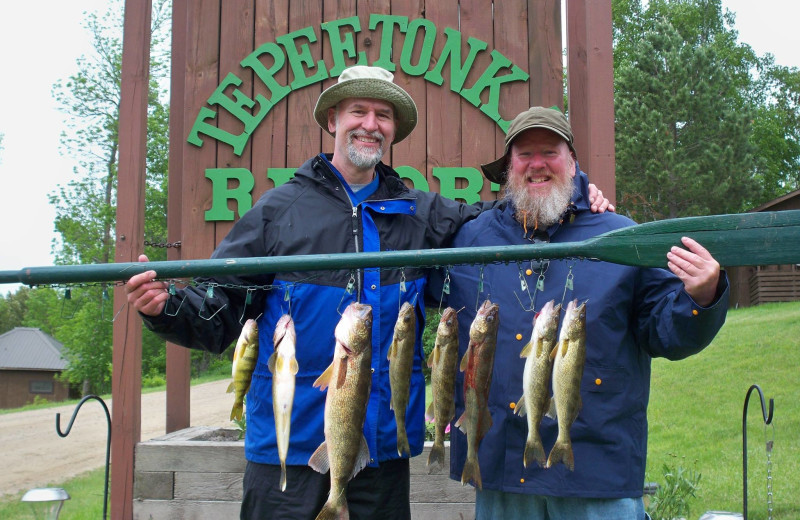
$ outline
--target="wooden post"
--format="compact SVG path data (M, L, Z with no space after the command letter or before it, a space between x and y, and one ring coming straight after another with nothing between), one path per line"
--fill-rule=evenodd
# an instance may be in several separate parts
M612 19L611 0L567 0L568 81L569 117L573 131L576 149L581 169L587 172L591 180L601 189L606 197L615 203L614 103L613 82Z
M186 0L173 0L172 23L172 38L170 104L171 113L169 135L168 220L168 242L174 243L181 240L181 218L182 186L184 122L183 118L187 35L187 9ZM166 434L190 427L190 350L168 342L166 349ZM182 256L179 248L167 248L167 260L180 260Z
M119 124L119 157L117 211L117 238L115 258L116 263L136 261L143 247L146 152L146 133L150 51L151 1L126 0L125 5ZM141 396L142 324L134 309L126 305L127 298L123 287L117 287L114 296L114 308L126 307L115 319L113 329L111 480L111 518L125 520L133 518L133 497L134 449L141 436Z

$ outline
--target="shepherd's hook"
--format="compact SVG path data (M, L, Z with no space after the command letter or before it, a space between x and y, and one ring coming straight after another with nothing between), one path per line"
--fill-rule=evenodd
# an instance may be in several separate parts
M60 437L65 438L70 432L78 411L85 402L90 399L94 399L100 402L104 409L107 421L107 440L106 447L105 470L104 496L103 509L103 520L107 518L108 489L109 471L109 464L111 437L111 420L108 408L103 399L95 395L87 395L78 403L68 424L65 432L62 433L60 425L60 413L56 413L56 431Z
M774 401L771 397L769 400L769 409L768 414L766 409L764 396L762 391L758 385L754 384L748 390L746 396L743 409L742 429L743 435L743 515L743 519L747 520L747 513L748 509L747 500L747 414L749 399L753 390L757 390L759 395L763 419L765 426L770 425L773 419Z

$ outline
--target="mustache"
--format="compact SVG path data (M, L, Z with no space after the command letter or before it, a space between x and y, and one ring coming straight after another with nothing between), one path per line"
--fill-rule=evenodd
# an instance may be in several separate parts
M374 131L370 132L363 130L353 130L348 133L348 140L352 142L353 138L358 137L368 137L378 139L382 146L385 140L385 136L379 131Z

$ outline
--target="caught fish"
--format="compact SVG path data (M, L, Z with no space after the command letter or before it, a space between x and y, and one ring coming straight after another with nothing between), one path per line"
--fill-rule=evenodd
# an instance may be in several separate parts
M321 473L330 472L331 485L327 502L317 516L318 520L349 517L346 495L347 483L368 464L370 457L369 450L363 431L371 382L371 356L372 307L368 305L353 303L346 308L335 330L336 341L333 362L312 385L327 391L324 415L324 428L325 440L310 457L308 466Z
M388 353L391 396L390 408L394 411L397 428L397 451L400 456L406 455L410 457L410 449L406 431L405 422L406 411L408 404L416 334L416 320L414 307L406 301L401 308L395 325L393 339Z
M235 397L230 419L242 421L244 398L249 389L253 372L257 363L259 346L258 333L258 327L256 321L249 318L245 323L238 339L233 356L232 373L233 380L227 389L227 393L234 393Z
M479 310L470 327L469 337L470 341L466 352L461 361L460 370L465 373L464 386L465 411L455 424L467 437L467 454L461 478L462 486L470 481L474 482L478 489L482 489L482 485L478 457L478 445L493 424L488 407L488 398L492 374L499 322L499 306L486 300Z
M458 353L458 330L457 311L450 307L444 310L438 326L434 347L428 359L428 365L431 369L432 400L426 413L426 420L435 421L435 431L434 442L429 454L427 464L428 474L439 473L444 468L445 455L444 441L445 429L454 416L455 405L454 400L455 378L457 369Z
M295 377L298 371L298 366L295 356L296 335L294 323L290 315L282 315L276 326L273 337L274 351L268 361L268 368L273 375L272 388L273 409L279 458L281 463L281 492L286 490L286 459L288 451L292 409L295 387Z
M515 413L522 417L527 417L528 433L524 454L523 463L526 468L535 460L542 467L546 466L546 456L539 431L541 420L550 407L550 386L553 363L551 354L557 343L561 305L555 305L552 299L545 304L535 319L531 340L522 350L520 357L526 358L523 375L523 395L515 407Z
M568 304L563 320L555 355L553 370L553 405L547 415L558 420L558 437L548 457L546 467L550 467L562 461L572 472L574 469L574 458L570 435L570 429L582 406L580 387L586 356L586 322L585 303L578 305L577 298Z

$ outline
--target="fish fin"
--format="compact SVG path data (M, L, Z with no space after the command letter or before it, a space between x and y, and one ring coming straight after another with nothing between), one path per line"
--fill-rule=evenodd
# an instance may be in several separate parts
M444 466L445 458L445 452L443 444L441 445L434 444L431 448L426 466L428 474L439 473L441 472Z
M429 368L433 368L438 362L439 351L439 347L435 345L430 355L428 356L427 361L427 365Z
M478 489L482 489L482 486L480 470L477 458L474 460L467 459L463 468L461 482L462 486L467 484L468 482L472 481Z
M530 341L524 345L524 346L520 354L520 358L525 358L529 357L532 349L532 345Z
M281 473L280 484L280 488L282 492L285 491L286 487L286 466L285 461L281 461Z
M226 393L233 393L235 390L234 382L232 381L229 385L226 391Z
M433 422L435 418L434 415L434 404L432 401L427 408L425 413L425 417L426 421Z
M549 455L545 467L549 468L560 462L565 464L570 471L574 471L574 457L571 443L557 440Z
M546 405L547 411L544 415L550 419L557 420L557 416L556 401L555 399L550 398L548 407Z
M525 403L525 399L524 394L520 399L515 406L514 413L519 416L521 417L525 417L527 412Z
M390 362L394 359L397 354L399 348L397 339L393 337L388 353L387 358Z
M466 412L466 410L453 425L454 427L458 428L464 433L466 433L466 430L463 424L465 420Z
M566 339L561 342L561 349L560 356L565 357L568 351L569 347L569 341L570 340Z
M546 467L547 456L546 455L541 440L533 440L531 441L527 441L525 446L523 463L525 468L528 468L531 463L535 460L539 466L543 468Z
M330 468L329 462L326 442L324 441L315 451L309 459L308 466L318 472L323 474L328 472Z
M336 388L341 388L345 383L347 375L348 367L347 358L345 357L339 361L340 365L338 372L338 378L336 382Z
M241 421L243 413L243 403L239 402L235 402L231 411L230 420L232 421L234 420Z
M551 361L555 359L558 353L559 345L559 343L556 343L556 344L551 351L549 357Z
M326 369L314 382L312 386L318 388L323 391L329 386L333 371L334 364L332 362Z
M278 356L277 357L277 352L273 352L270 356L268 360L268 368L270 372L270 373L275 374L276 372L276 364Z
M370 456L369 449L367 442L365 438L362 433L361 439L360 448L354 465L353 472L350 477L350 479L354 478L363 468L367 466L370 460Z
M297 374L299 370L299 366L297 361L295 357L292 357L290 361L290 370L293 376Z
M400 457L406 456L410 457L410 448L408 439L405 430L402 431L398 430L397 439L397 452Z
M469 358L471 354L472 348L472 343L471 341L464 355L461 360L460 365L460 370L461 372L465 372L467 370L469 362Z

